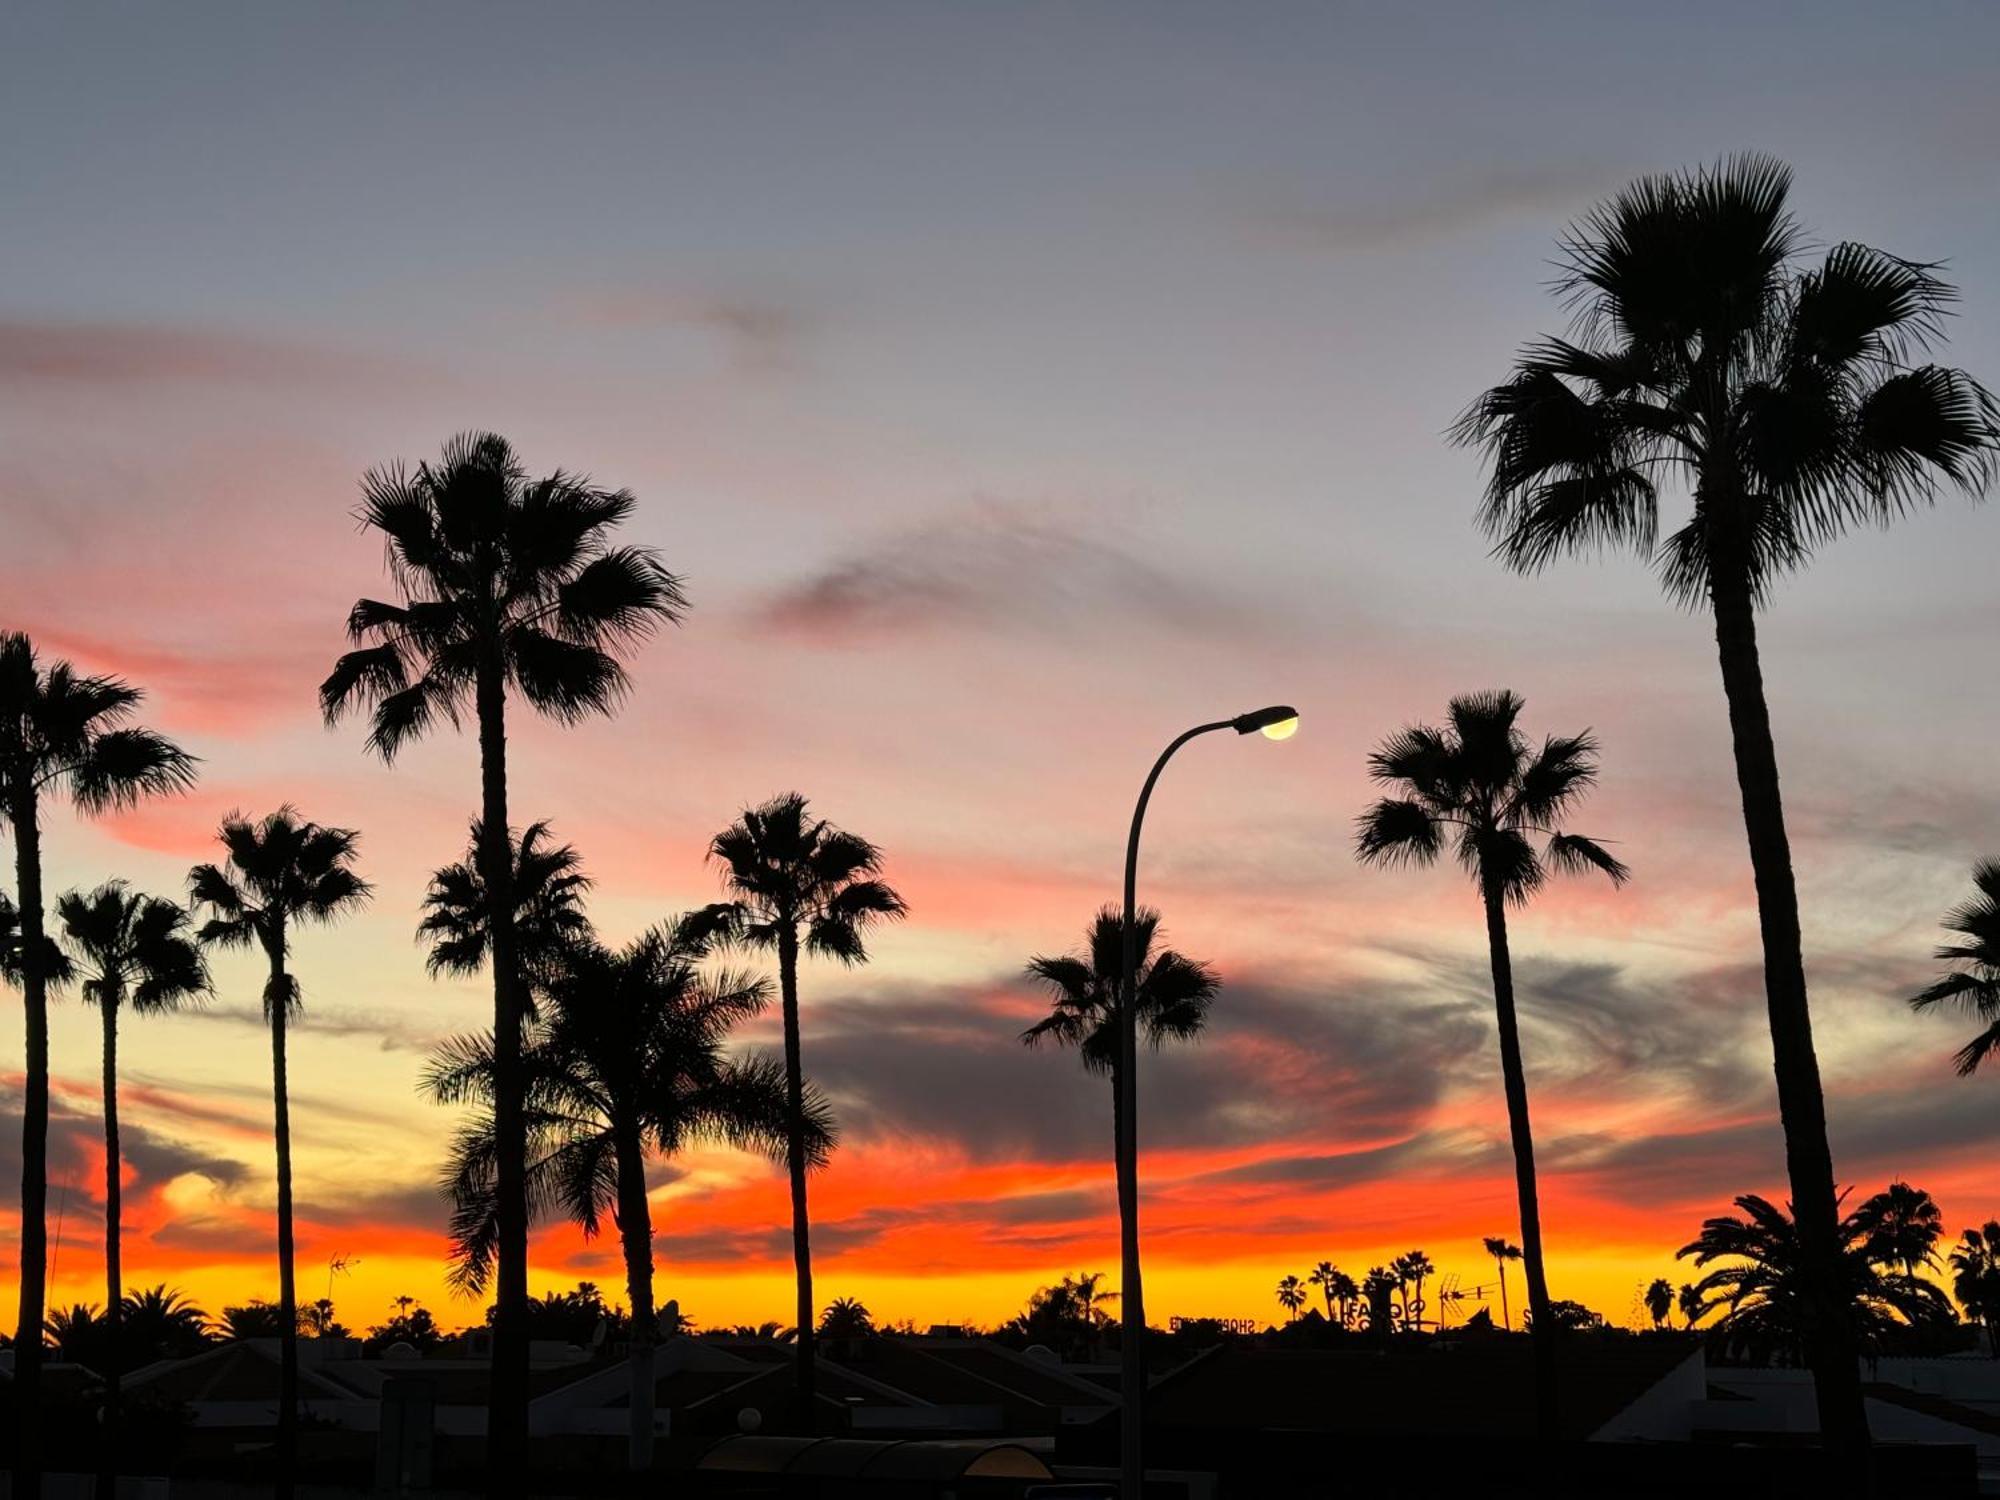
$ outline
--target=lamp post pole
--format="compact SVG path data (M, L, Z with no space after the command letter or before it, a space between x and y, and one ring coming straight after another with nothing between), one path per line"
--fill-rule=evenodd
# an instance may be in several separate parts
M1182 733L1163 750L1143 784L1132 818L1125 863L1123 898L1123 947L1119 1002L1115 1164L1121 1232L1121 1353L1120 1500L1143 1500L1143 1430L1146 1377L1143 1344L1146 1329L1139 1245L1137 1149L1136 1072L1138 1026L1136 1012L1136 887L1138 855L1145 813L1156 783L1170 759L1184 744L1203 734L1231 728L1241 735L1261 731L1274 740L1288 738L1296 728L1297 714L1290 706L1275 706L1229 719L1201 724Z

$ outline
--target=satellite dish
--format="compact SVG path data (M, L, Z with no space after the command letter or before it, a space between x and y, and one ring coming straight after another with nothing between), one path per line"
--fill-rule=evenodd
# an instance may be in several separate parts
M594 1327L589 1343L589 1348L593 1351L599 1350L606 1342L609 1332L609 1324L608 1319L600 1317Z
M388 1346L384 1352L384 1358L391 1360L413 1360L419 1358L419 1352L413 1345L405 1341L398 1341Z
M740 1432L747 1434L753 1434L761 1428L762 1416L760 1409L752 1407L746 1407L739 1410L736 1420Z
M1060 1356L1046 1345L1035 1344L1027 1347L1024 1353L1026 1358L1038 1364L1048 1367L1057 1367L1061 1364Z

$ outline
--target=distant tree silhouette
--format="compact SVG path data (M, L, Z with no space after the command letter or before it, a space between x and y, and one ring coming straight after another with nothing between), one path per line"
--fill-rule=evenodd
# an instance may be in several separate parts
M364 905L371 891L352 866L359 834L350 829L327 827L304 820L287 804L254 823L236 813L224 818L217 835L227 854L223 863L197 865L189 874L192 902L210 915L198 934L202 944L231 949L258 946L267 961L267 977L262 993L264 1014L271 1033L277 1184L277 1221L281 1373L277 1444L276 1494L291 1496L296 1462L299 1312L296 1292L287 1047L288 1022L302 1009L301 987L289 967L291 939L298 926L330 924Z
M124 1350L120 1333L125 1297L122 1281L121 1232L122 1157L118 1113L118 1015L126 1004L141 1015L172 1011L208 993L209 977L184 909L174 902L133 893L122 881L112 881L87 894L71 891L57 900L58 920L83 997L98 1007L102 1025L102 1089L105 1150L105 1320L112 1350ZM117 1473L122 1360L115 1357L103 1371L103 1440L98 1446L100 1488L109 1493Z
M336 1319L335 1305L331 1297L323 1297L301 1309L301 1320L309 1334L316 1339L344 1339L352 1336L349 1330Z
M282 1339L286 1325L283 1312L278 1305L262 1299L252 1299L242 1306L224 1306L217 1328L222 1336L235 1340L266 1339Z
M1421 1332L1425 1322L1426 1302L1423 1295L1424 1282L1435 1272L1435 1267L1426 1253L1419 1248L1396 1258L1390 1268L1397 1280L1401 1323L1407 1330Z
M1067 1357L1095 1358L1099 1339L1114 1320L1101 1304L1117 1300L1118 1294L1104 1289L1105 1272L1090 1272L1064 1276L1059 1282L1035 1290L1024 1312L1004 1328L1024 1344L1041 1344Z
M819 1336L825 1338L862 1338L873 1334L875 1330L869 1309L855 1298L842 1297L831 1300L823 1311L817 1331Z
M2000 1359L2000 1221L1989 1220L1981 1228L1965 1230L1957 1246L1950 1252L1948 1263L1953 1275L1952 1292L1970 1319L1981 1324L1987 1333L1990 1353Z
M394 1299L397 1313L382 1323L369 1328L363 1338L364 1353L378 1356L396 1344L405 1344L420 1354L436 1350L444 1344L445 1336L436 1323L434 1315L413 1297L404 1296Z
M537 990L556 970L569 946L592 937L583 901L592 884L573 845L553 845L548 822L532 823L517 839L509 837L512 854L510 889L514 904L514 934L517 962L529 980L522 1000L531 1019ZM436 870L423 901L424 915L418 930L419 940L429 946L428 967L433 975L474 976L486 967L491 952L491 924L484 882L479 873L478 853L485 839L480 823L474 821L467 858Z
M1989 1057L2000 1051L2000 861L1984 860L1974 867L1975 897L1950 910L1942 923L1956 938L1936 948L1934 957L1958 966L1909 1000L1910 1005L1919 1011L1941 1006L1957 1008L1985 1024L1983 1029L1956 1054L1954 1061L1961 1076L1969 1076Z
M1511 1318L1508 1305L1506 1266L1509 1261L1519 1261L1522 1257L1522 1249L1511 1244L1503 1236L1483 1237L1482 1242L1487 1254L1495 1260L1502 1304L1502 1327L1511 1330Z
M1579 1302L1569 1299L1553 1299L1547 1307L1547 1325L1558 1332L1571 1333L1608 1327L1608 1322L1603 1316ZM1530 1333L1534 1331L1535 1320L1532 1309L1527 1315Z
M1855 1212L1856 1227L1865 1240L1867 1253L1877 1262L1894 1265L1909 1275L1937 1265L1936 1246L1943 1233L1942 1212L1929 1193L1898 1179L1863 1202Z
M1673 1310L1675 1294L1672 1284L1666 1278L1656 1278L1646 1287L1643 1298L1644 1304L1655 1329L1664 1329Z
M671 1157L700 1141L718 1141L782 1156L788 1139L789 1113L782 1071L773 1059L732 1061L724 1051L731 1028L763 1010L768 984L738 973L704 977L698 966L708 957L713 935L686 921L651 929L621 951L574 940L546 970L538 1019L530 1029L522 1058L527 1101L529 1203L537 1212L557 1208L593 1238L607 1213L620 1233L631 1316L630 1462L635 1471L648 1471L652 1461L655 1317L652 1221L645 1166L648 1151ZM471 1293L485 1289L497 1251L497 1140L492 1113L495 1061L490 1035L450 1038L434 1055L423 1085L439 1102L481 1107L456 1139L444 1183L452 1200L453 1284ZM831 1118L815 1094L807 1092L808 1162L822 1164L831 1150Z
M1287 1311L1289 1321L1295 1322L1307 1299L1303 1284L1296 1275L1286 1275L1277 1284L1276 1297L1282 1307Z
M1348 1305L1355 1294L1355 1283L1329 1261L1323 1260L1316 1264L1307 1279L1310 1284L1319 1288L1324 1301L1328 1322L1344 1327L1348 1324Z
M1743 1216L1717 1216L1704 1221L1699 1236L1676 1253L1701 1267L1716 1266L1694 1286L1701 1299L1699 1317L1718 1310L1717 1329L1739 1336L1755 1351L1803 1364L1825 1335L1814 1324L1822 1312L1805 1275L1799 1231L1791 1214L1755 1194L1734 1199ZM1919 1325L1952 1319L1950 1304L1936 1284L1906 1268L1905 1256L1918 1248L1914 1237L1897 1243L1870 1231L1884 1213L1880 1193L1837 1222L1844 1321L1861 1329L1863 1348L1875 1348L1883 1334L1900 1324ZM1929 1263L1929 1246L1923 1246L1916 1263Z
M1550 873L1603 872L1616 885L1627 879L1627 868L1597 842L1563 830L1563 821L1597 779L1597 744L1591 733L1549 738L1536 750L1516 726L1524 702L1505 690L1454 697L1444 728L1415 724L1391 736L1369 759L1370 776L1396 792L1361 814L1355 847L1363 864L1429 866L1448 848L1480 892L1485 915L1499 1035L1503 1082L1513 1153L1530 1313L1542 1331L1534 1345L1538 1432L1546 1441L1558 1432L1553 1346L1551 1338L1528 1096L1518 1031L1506 908L1524 904L1543 887Z
M1692 1284L1681 1284L1676 1293L1676 1306L1684 1320L1684 1325L1691 1330L1705 1314L1704 1299L1697 1287Z
M194 780L194 759L167 739L129 722L143 694L116 677L81 675L66 661L43 668L27 635L0 632L0 812L15 843L16 885L12 966L24 997L25 1049L21 1127L22 1192L19 1231L19 1303L10 1394L14 1410L13 1491L14 1500L32 1500L41 1493L41 1355L47 1276L48 994L59 956L46 931L41 845L41 806L65 796L86 816L131 805L148 796L185 790Z
M700 921L727 940L775 953L779 973L787 1091L791 1118L787 1158L790 1180L797 1293L795 1362L798 1409L807 1425L816 1421L814 1325L807 1173L813 1162L810 1146L811 1111L803 1072L797 975L801 950L855 966L867 962L865 935L878 922L903 918L907 909L901 897L881 878L883 857L875 845L813 816L803 795L789 792L749 810L712 840L708 857L719 866L730 900L707 907Z
M161 1359L183 1359L201 1351L210 1343L208 1314L183 1293L162 1284L123 1296L120 1314L123 1362L132 1369Z
M51 1309L44 1322L44 1330L62 1362L82 1365L94 1371L120 1362L121 1354L114 1340L111 1324L107 1321L98 1303L77 1303Z
M1394 1299L1398 1284L1397 1277L1385 1268L1378 1266L1369 1269L1360 1286L1363 1309L1363 1318L1370 1332L1383 1337L1394 1331L1397 1325Z
M1952 293L1928 267L1849 242L1835 245L1817 266L1799 265L1805 241L1789 209L1790 170L1771 158L1747 154L1699 171L1641 179L1599 207L1565 236L1556 288L1575 313L1575 339L1545 338L1522 351L1511 379L1477 398L1458 426L1459 440L1485 448L1490 469L1483 519L1510 567L1536 573L1559 555L1625 547L1655 560L1671 599L1712 613L1760 917L1769 1022L1791 1189L1804 1237L1806 1293L1815 1300L1812 1355L1821 1431L1829 1448L1859 1453L1869 1441L1836 1227L1839 1216L1802 957L1799 912L1754 619L1781 575L1804 567L1813 550L1857 524L1886 522L1931 500L1942 483L1977 492L1992 472L1998 429L1992 396L1966 373L1917 360L1938 337ZM1661 476L1679 476L1693 499L1691 520L1662 543L1657 540Z
M361 647L342 656L319 692L329 723L358 707L372 715L368 746L386 762L441 722L456 725L468 707L477 724L481 762L480 847L477 862L491 903L497 1090L499 1236L488 1425L488 1462L493 1489L518 1493L528 1484L527 1254L526 1145L519 1057L528 983L517 953L510 853L506 738L509 695L565 725L614 709L628 684L617 654L685 612L683 587L650 549L611 545L611 532L632 513L634 498L561 471L533 480L504 437L469 432L446 442L437 463L371 469L362 481L361 522L384 537L398 602L361 599L349 614L348 632Z

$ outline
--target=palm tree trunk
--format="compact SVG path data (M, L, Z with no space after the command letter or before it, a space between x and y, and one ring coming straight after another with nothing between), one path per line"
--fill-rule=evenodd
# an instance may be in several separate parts
M280 1325L280 1388L274 1492L279 1500L288 1500L293 1492L297 1460L298 1386L297 1309L294 1259L293 1192L286 1041L291 991L284 960L285 935L282 926L274 933L270 985L266 996L272 1038L274 1121L277 1165L277 1222Z
M117 1100L117 1025L121 995L109 983L99 997L103 1030L102 1092L105 1145L105 1231L106 1319L110 1352L102 1377L104 1382L102 1441L99 1446L99 1494L113 1495L118 1465L119 1413L124 1352L122 1347L121 1180L121 1153Z
M19 790L10 809L15 844L25 1019L25 1075L23 1093L19 1306L14 1350L13 1395L16 1413L12 1494L20 1500L41 1495L41 1362L46 1293L47 1226L46 1221L49 1064L44 920L37 799L32 785Z
M525 1008L515 940L511 841L508 818L504 679L496 660L481 665L477 688L482 787L480 874L488 898L494 990L494 1124L496 1143L495 1209L497 1230L494 1322L486 1437L490 1493L500 1497L527 1493L528 1471L527 1210L525 1184L526 1135L522 1089L521 1037Z
M1511 1330L1511 1319L1505 1274L1505 1261L1496 1257L1496 1263L1503 1314L1503 1330Z
M1813 1370L1822 1441L1829 1449L1864 1456L1870 1446L1851 1309L1840 1293L1837 1198L1803 964L1799 910L1757 641L1753 602L1745 569L1716 565L1710 574L1717 649L1730 720L1736 769L1757 897L1769 1025L1792 1203L1814 1317L1806 1353Z
M624 1254L628 1300L631 1315L628 1466L634 1474L651 1471L654 1447L655 1374L653 1360L656 1320L653 1283L652 1228L645 1181L643 1147L637 1127L619 1127L616 1145L619 1202L616 1216Z
M1490 881L1483 892L1495 997L1504 1087L1514 1159L1524 1264L1531 1319L1538 1436L1546 1443L1559 1437L1554 1341L1557 1333L1551 1322L1540 1231L1538 1196L1526 1082L1517 1026L1514 990L1503 895Z
M796 929L788 920L779 927L779 962L787 1095L787 1157L791 1195L796 1283L796 1390L801 1423L808 1432L817 1429L815 1320L810 1249L804 1122L803 1080L797 984L798 944Z

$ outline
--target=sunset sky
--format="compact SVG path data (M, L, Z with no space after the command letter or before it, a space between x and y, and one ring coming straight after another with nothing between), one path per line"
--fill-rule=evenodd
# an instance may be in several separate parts
M600 928L616 939L719 893L703 846L745 804L790 788L879 845L912 911L862 970L806 969L805 1065L838 1103L844 1145L814 1189L818 1287L895 1319L1000 1321L1062 1272L1116 1269L1108 1088L1015 1036L1039 1011L1023 962L1071 946L1116 886L1130 801L1152 755L1181 727L1280 699L1303 712L1292 742L1209 738L1183 752L1153 805L1141 881L1176 944L1225 976L1209 1040L1146 1064L1143 1087L1149 1312L1276 1318L1275 1281L1328 1257L1354 1274L1416 1245L1469 1286L1493 1280L1479 1237L1517 1231L1480 912L1456 872L1363 872L1349 852L1372 744L1471 688L1522 692L1531 733L1595 728L1606 768L1577 828L1616 842L1633 884L1564 883L1515 922L1552 1289L1629 1322L1638 1291L1735 1192L1783 1192L1754 911L1711 638L1630 558L1511 577L1472 524L1480 469L1441 434L1520 342L1563 323L1547 287L1557 232L1632 176L1754 147L1790 160L1814 234L1942 261L1964 293L1950 360L2000 382L2000 12L1988 6L449 5L12 7L0 29L0 627L148 689L147 718L203 758L197 791L90 825L57 808L45 831L51 893L117 876L176 895L223 813L278 805L359 829L373 906L296 948L308 1015L291 1051L303 1297L322 1295L332 1256L359 1257L332 1295L356 1328L416 1293L449 1325L480 1316L445 1292L437 1168L453 1118L414 1092L430 1044L491 1019L482 982L429 982L412 932L428 870L459 855L478 790L473 740L443 734L386 769L315 708L353 599L387 592L379 546L353 524L359 475L473 426L505 432L535 469L580 468L639 497L631 532L687 578L692 615L634 657L632 698L615 720L516 729L513 805L583 851ZM1994 510L1951 501L1888 532L1851 536L1784 588L1764 632L1839 1180L1867 1193L1904 1174L1943 1202L1949 1233L2000 1212L1995 1078L1951 1074L1968 1025L1904 1008L1975 857L2000 855ZM126 1022L127 1284L182 1286L210 1308L274 1293L269 1064L253 960L225 957L205 1013ZM791 1272L783 1178L765 1162L716 1154L655 1167L659 1287L704 1325L785 1317ZM97 1019L72 996L55 1017L54 1303L102 1299ZM619 1281L616 1246L555 1225L536 1240L535 1289ZM0 995L0 1069L12 1094L0 1183L17 1180L20 1007Z

